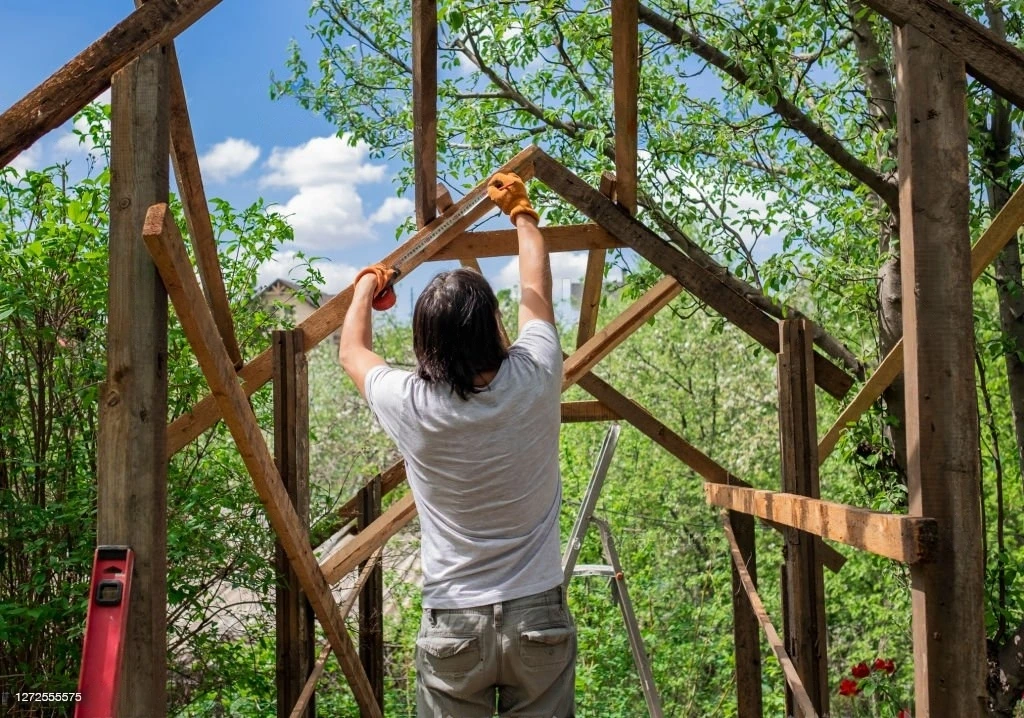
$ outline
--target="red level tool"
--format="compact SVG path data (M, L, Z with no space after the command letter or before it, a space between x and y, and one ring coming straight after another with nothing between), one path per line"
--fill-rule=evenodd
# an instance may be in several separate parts
M76 704L75 718L116 718L117 705L122 658L125 644L132 572L134 557L133 551L125 546L99 546L95 553L78 690L82 700Z

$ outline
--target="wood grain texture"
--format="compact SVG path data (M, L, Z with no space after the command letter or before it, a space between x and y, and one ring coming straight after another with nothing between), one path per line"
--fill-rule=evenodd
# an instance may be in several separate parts
M597 400L592 401L584 401L562 402L561 407L561 423L571 423L597 421L612 421L620 418L618 414Z
M637 157L638 137L639 53L638 18L638 0L611 0L614 117L615 121L615 157L616 191L619 204L631 214L636 215L638 171Z
M319 565L329 584L333 585L371 556L374 551L382 545L416 516L416 507L413 495L409 493L391 505L381 516L350 540L340 545L321 559Z
M895 33L898 98L901 269L904 300L903 309L909 514L934 518L939 528L936 545L929 561L911 565L916 713L934 718L984 715L986 651L984 619L984 567L979 490L978 410L975 381L973 313L969 225L970 194L964 64L912 26L904 26Z
M172 39L218 4L221 0L150 0L93 43L0 115L0 167L5 166L42 136L71 118L110 85L113 74L147 50Z
M270 523L289 559L301 588L307 597L330 642L361 709L373 717L382 715L327 583L317 565L308 537L290 500L252 409L235 373L211 314L206 304L185 249L184 242L166 204L153 205L147 213L143 236L174 305L183 330L194 352L253 482Z
M517 229L466 232L456 237L445 247L432 256L431 261L442 261L519 255ZM596 224L583 224L579 225L551 226L539 227L549 253L573 251L618 248L625 245Z
M169 189L168 156L169 146L167 74L166 55L157 47L115 75L112 94L109 271L106 379L100 399L97 468L97 543L130 546L136 554L124 658L127 679L120 682L119 714L131 717L166 714L166 538L167 464L165 460L165 431L159 427L167 413L167 295L141 237L146 209L153 202L167 202Z
M602 249L593 249L588 252L588 256L580 302L580 310L576 342L577 349L581 346L595 334L597 324L604 278L604 270L606 258L606 251Z
M370 574L359 592L359 623L358 638L360 659L372 687L378 703L384 705L385 660L384 643L384 607L383 568L371 557L359 567L362 572L370 568ZM358 522L358 530L363 531L373 523L381 514L382 485L380 478L375 478L366 484L358 493L362 505Z
M566 168L541 151L534 160L536 176L570 204L636 251L668 275L675 277L686 290L713 308L772 352L778 352L778 323L759 308L724 284L720 279L659 237L644 225L626 214L597 190L588 185ZM852 385L853 378L823 356L814 353L815 375L821 387L837 398L843 397Z
M707 483L704 489L709 504L751 515L908 564L913 564L927 559L934 548L937 527L934 519L917 516L889 514L783 492L777 492L741 487Z
M437 216L437 53L437 9L436 0L412 0L412 42L414 200L417 227L424 227Z
M737 703L737 713L740 718L759 718L763 715L762 664L760 644L760 629L757 616L745 594L744 587L735 563L731 566L732 580L733 631ZM742 561L755 588L757 580L754 516L729 511L728 518Z
M216 399L211 395L204 398L188 412L172 421L167 428L167 452L170 457L216 423L222 415ZM298 326L303 329L307 352L317 345L341 326L352 297L351 285L323 305ZM493 209L494 205L486 199L479 207L426 245L408 259L401 278L406 277L415 268L426 261L474 222ZM266 349L243 367L238 373L244 393L249 396L270 380L270 352ZM532 146L518 154L498 171L515 172L525 179L533 176L533 159L540 150ZM393 265L432 231L432 225L427 225L381 261L387 265ZM457 203L456 208L471 202L485 192L485 183L481 183Z

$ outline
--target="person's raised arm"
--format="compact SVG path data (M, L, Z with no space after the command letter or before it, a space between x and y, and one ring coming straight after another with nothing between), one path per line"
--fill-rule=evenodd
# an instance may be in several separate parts
M498 173L488 182L488 194L498 207L508 215L517 229L519 245L519 261L521 296L519 314L519 327L523 326L532 319L539 319L554 324L554 316L552 298L552 279L549 255L538 225L539 217L528 199L523 181L513 173Z
M361 271L354 282L353 296L342 326L339 348L339 360L343 368L352 379L360 393L365 399L365 377L372 367L385 364L384 360L372 350L372 325L371 308L382 310L392 307L396 298L390 284L394 273L379 264Z

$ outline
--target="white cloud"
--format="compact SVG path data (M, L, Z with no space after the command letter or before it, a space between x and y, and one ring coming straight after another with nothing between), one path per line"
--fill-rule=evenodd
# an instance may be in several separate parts
M65 157L72 157L83 153L95 159L99 158L99 150L88 135L89 127L88 121L84 117L79 117L74 120L73 129L85 134L81 137L73 131L69 131L58 137L54 143L54 150ZM105 120L104 124L109 130L109 120Z
M30 169L33 170L40 168L42 161L42 150L38 142L22 152L13 159L8 165L22 173Z
M369 217L369 222L375 224L383 224L394 223L399 220L403 220L412 214L414 207L413 202L405 198L397 197L387 197L378 209Z
M332 136L313 138L295 147L274 147L265 164L267 172L260 182L261 186L291 188L297 191L276 209L286 216L295 231L295 246L313 254L332 255L343 248L376 241L375 225L393 225L411 213L413 204L405 198L387 197L373 213L365 210L358 186L386 180L386 165L369 162L369 146L362 142L350 145L343 139Z
M260 154L260 148L247 140L235 138L228 138L223 141L214 145L210 150L199 158L199 163L204 175L216 181L223 181L237 176L245 172L256 162Z
M384 177L386 166L368 163L369 147L361 141L352 146L340 137L313 137L304 144L290 148L274 147L266 165L271 171L262 181L263 186L281 186L298 188L333 183L356 184L381 181Z
M307 273L304 263L299 260L294 251L275 252L270 259L259 268L258 275L258 285L263 288L277 279L287 279L294 281L304 278ZM323 276L324 281L320 288L324 293L333 294L340 292L350 284L359 270L355 267L342 263L323 261L318 261L315 266Z
M111 100L112 94L111 89L109 87L93 100L93 103L104 104L111 104Z

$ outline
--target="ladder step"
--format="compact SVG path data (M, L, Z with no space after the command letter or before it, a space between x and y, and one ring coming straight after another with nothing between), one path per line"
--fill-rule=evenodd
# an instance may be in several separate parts
M610 565L592 564L580 564L575 567L573 571L573 576L597 576L614 578L616 574L615 570Z

